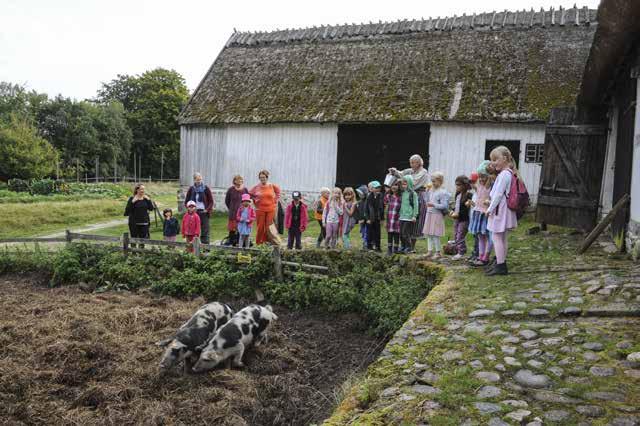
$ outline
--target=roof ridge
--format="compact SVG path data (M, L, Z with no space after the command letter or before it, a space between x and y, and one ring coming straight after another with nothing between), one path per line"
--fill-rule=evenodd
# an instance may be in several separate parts
M547 10L543 8L536 12L532 7L529 11L525 9L512 11L509 10L467 14L425 19L399 19L394 21L359 23L314 26L280 30L262 31L237 31L235 28L226 45L231 46L248 45L322 39L345 39L355 37L366 37L375 35L413 33L436 31L448 31L456 29L477 29L481 28L498 29L509 27L536 27L580 25L589 25L597 20L597 9L590 9L586 6L578 8L574 3L574 7L565 9L561 5L557 10L551 7Z

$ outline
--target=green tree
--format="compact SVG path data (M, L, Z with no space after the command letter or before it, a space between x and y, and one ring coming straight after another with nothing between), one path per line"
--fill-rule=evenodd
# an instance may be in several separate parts
M55 148L46 140L38 135L36 128L24 117L14 113L8 123L0 124L0 178L5 179L13 178L30 179L51 176L55 171L58 154Z
M159 177L161 162L164 153L164 177L177 177L179 173L179 126L177 120L177 116L187 101L189 94L183 77L175 71L158 68L136 76L120 75L115 79L107 83L103 83L98 93L97 100L102 103L117 101L124 105L126 120L133 134L132 153L138 157L142 156L142 166L141 175ZM134 163L132 157L130 165Z

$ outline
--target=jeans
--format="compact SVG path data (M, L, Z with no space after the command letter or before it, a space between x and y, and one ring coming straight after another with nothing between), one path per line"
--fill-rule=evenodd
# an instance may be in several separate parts
M299 250L300 248L301 250L301 232L299 227L294 228L294 227L288 229L288 239L287 248L291 250L294 246L294 241L295 243L295 248Z
M200 219L201 225L201 233L200 238L202 244L209 244L209 215L206 211L202 210L198 210L197 213Z
M367 225L367 231L368 235L367 242L367 248L371 250L373 249L380 250L381 232L381 221L373 221Z
M404 249L409 249L413 250L415 246L415 240L414 236L415 226L415 222L408 221L404 221L400 220L400 235L402 247Z

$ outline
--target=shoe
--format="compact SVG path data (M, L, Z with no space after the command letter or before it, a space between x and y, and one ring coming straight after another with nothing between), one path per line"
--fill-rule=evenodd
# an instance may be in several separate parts
M439 259L443 256L438 252L436 252L432 257L431 259L434 261L440 260Z
M506 260L504 263L500 264L496 264L490 271L486 272L487 277L488 276L503 275L508 275L508 270Z
M488 261L485 261L480 259L476 259L475 261L470 263L471 266L476 267L483 267L488 265Z
M387 252L387 256L389 256L393 255L393 247L389 246Z
M431 252L427 252L425 256L423 257L426 259L430 259L433 255L433 253Z
M496 257L493 257L488 263L485 268L485 270L487 270L491 269L495 266L496 262L497 262Z
M456 261L460 260L464 257L463 256L462 254L457 254L453 256L451 260Z

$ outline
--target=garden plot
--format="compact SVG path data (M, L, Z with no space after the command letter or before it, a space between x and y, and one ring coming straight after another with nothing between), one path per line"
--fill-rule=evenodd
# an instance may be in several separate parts
M387 339L373 336L365 332L368 325L357 315L296 312L281 306L273 306L279 318L272 328L268 344L246 352L246 369L219 369L204 374L183 376L178 368L165 376L159 375L158 364L163 351L153 343L168 336L205 301L200 298L188 301L155 296L145 291L137 294L126 292L87 293L77 285L50 289L39 275L24 276L6 275L0 278L0 308L4 314L0 320L0 423L17 424L59 423L88 424L200 424L303 425L326 418L339 400L342 387L354 375L362 371L377 355ZM243 304L226 299L237 309Z

